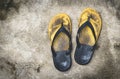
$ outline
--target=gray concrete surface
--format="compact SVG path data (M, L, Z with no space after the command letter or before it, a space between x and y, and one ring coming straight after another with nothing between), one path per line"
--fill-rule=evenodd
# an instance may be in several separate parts
M118 0L0 0L0 79L120 79L120 1ZM47 30L48 24L50 20L53 16L57 14L58 13L66 13L71 17L72 21L73 32L72 33L73 50L72 55L72 59L73 64L70 70L66 72L60 72L56 70L53 64L51 51L50 48L50 42L47 34ZM78 65L74 60L74 53L76 45L76 41L75 37L77 32L78 20L79 17L82 11L88 7L90 7L95 9L101 14L102 20L103 25L100 37L98 41L97 47L91 62L87 65L83 66L84 65Z

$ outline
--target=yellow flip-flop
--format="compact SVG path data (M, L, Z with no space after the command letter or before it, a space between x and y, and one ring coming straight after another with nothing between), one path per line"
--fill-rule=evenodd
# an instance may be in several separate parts
M100 15L96 10L89 8L88 8L84 10L81 15L79 20L79 24L78 27L79 27L76 38L77 45L74 57L76 62L79 64L84 65L89 63L93 55L95 48L96 43L100 34L102 26L102 21Z
M67 71L71 66L72 61L71 60L71 55L72 45L71 36L72 30L72 26L70 18L67 14L61 13L62 14L58 14L51 19L49 25L48 29L48 33L51 43L51 49L53 57L53 61L56 68L61 71Z

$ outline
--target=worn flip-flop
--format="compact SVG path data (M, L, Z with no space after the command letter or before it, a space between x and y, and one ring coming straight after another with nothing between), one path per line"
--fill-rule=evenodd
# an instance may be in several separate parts
M101 18L98 12L90 8L88 8L84 10L81 15L79 20L79 24L78 27L79 27L76 38L77 45L74 57L76 62L79 64L84 65L89 63L93 55L95 49L96 43L100 34L102 26L100 25L102 25Z
M59 14L58 14L51 19L49 24L48 31L49 36L51 43L51 49L53 57L53 61L56 68L61 71L68 71L66 70L70 69L71 65L72 62L71 57L72 44L71 40L72 26L71 21L68 15L63 13Z

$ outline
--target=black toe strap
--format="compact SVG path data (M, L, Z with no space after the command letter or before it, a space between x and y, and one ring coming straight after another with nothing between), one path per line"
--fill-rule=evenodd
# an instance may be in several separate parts
M96 37L94 29L92 25L89 21L90 20L87 21L83 24L82 24L78 30L76 38L77 44L79 47L80 45L79 38L81 30L86 27L88 26L92 31L93 34L96 41Z
M56 38L61 32L67 35L69 39L69 49L65 52L68 52L65 54L69 54L70 51L71 53L72 48L71 35L65 28L63 25L63 23L61 27L58 31L57 31L53 39L51 47L52 52L55 57L56 53L54 52L56 52L53 47L54 41ZM61 49L61 51L62 51L62 50Z

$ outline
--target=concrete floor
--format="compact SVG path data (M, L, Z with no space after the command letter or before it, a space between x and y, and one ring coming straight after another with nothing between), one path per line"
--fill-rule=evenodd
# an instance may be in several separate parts
M0 79L120 79L120 1L118 0L0 0L0 75ZM73 64L70 70L66 72L61 72L55 69L52 59L52 56L50 48L50 42L47 33L48 24L51 18L58 13L66 13L71 17L72 23L72 39L73 45L72 60ZM88 65L82 66L84 65L78 65L74 60L74 53L76 45L76 39L75 39L78 28L78 19L82 11L88 7L90 7L97 10L101 15L102 19L102 29L100 37L98 41L97 48L91 61Z

